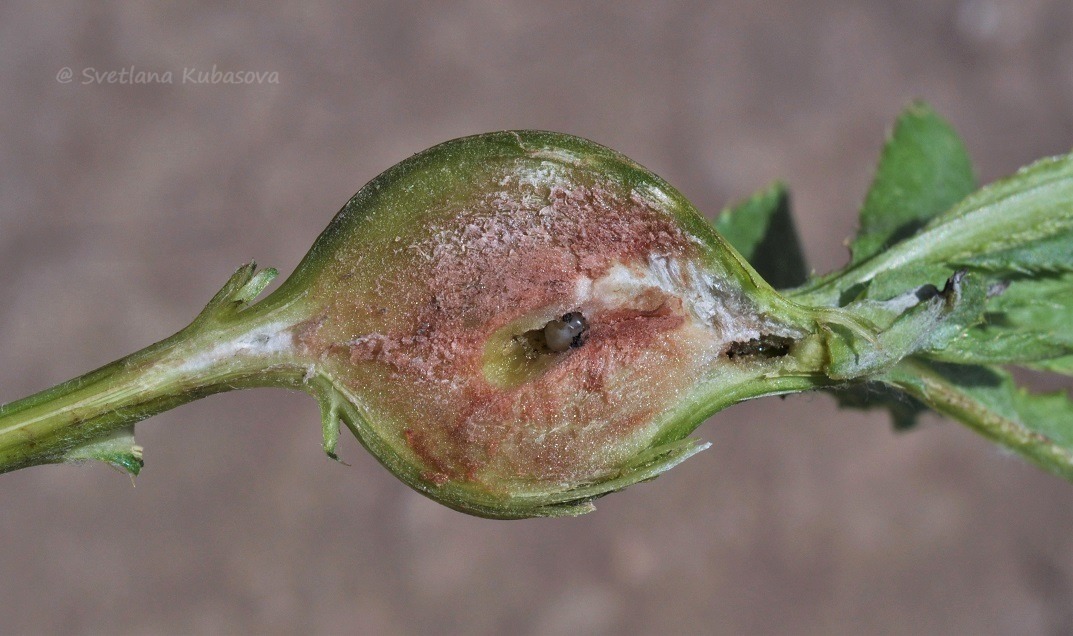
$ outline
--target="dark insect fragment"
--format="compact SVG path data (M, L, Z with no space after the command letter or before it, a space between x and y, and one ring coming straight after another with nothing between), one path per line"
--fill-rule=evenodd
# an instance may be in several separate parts
M794 342L794 338L769 334L764 334L759 337L731 343L726 350L727 359L735 359L749 357L777 358L787 355Z

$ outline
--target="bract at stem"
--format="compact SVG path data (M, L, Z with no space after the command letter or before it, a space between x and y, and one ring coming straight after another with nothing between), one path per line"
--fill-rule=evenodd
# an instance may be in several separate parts
M241 312L275 274L271 269L255 275L252 264L241 268L191 325L172 336L103 367L26 398L0 406L0 473L34 465L93 459L105 461L137 475L141 465L141 449L133 441L133 423L207 395L236 389L264 386L301 386L304 368L292 360L285 307L272 312Z

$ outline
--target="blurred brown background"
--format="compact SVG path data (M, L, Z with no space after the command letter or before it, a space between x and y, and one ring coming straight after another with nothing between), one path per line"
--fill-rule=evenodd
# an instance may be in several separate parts
M709 215L778 177L790 181L807 254L821 272L839 266L886 128L910 98L928 99L963 132L984 181L1073 145L1073 7L1065 1L531 3L475 0L455 3L344 2L262 3L248 11L195 3L155 9L129 4L3 2L0 17L0 402L21 397L158 340L185 325L239 264L252 257L288 273L337 209L368 179L412 153L449 138L495 129L530 127L577 133L621 150L668 179ZM406 489L350 439L341 448L350 468L322 456L315 401L298 393L256 391L212 397L138 425L147 465L136 486L105 466L43 467L0 476L0 629L5 633L96 633L647 634L1070 633L1073 624L1073 487L1004 454L966 429L933 417L912 434L894 434L881 413L838 412L826 395L746 404L721 413L698 431L715 446L657 481L602 500L596 513L579 519L490 522L447 510ZM183 85L183 69L276 71L278 85ZM86 84L87 74L132 68L173 74L172 85Z

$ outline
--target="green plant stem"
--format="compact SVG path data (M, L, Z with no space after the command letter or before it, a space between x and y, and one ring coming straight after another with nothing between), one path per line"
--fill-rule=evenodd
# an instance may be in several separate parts
M987 438L1023 455L1040 467L1073 481L1073 456L1067 448L1055 443L1044 435L1028 427L1016 417L1002 413L965 391L927 365L907 359L897 366L889 375L888 382L920 400L938 412L962 422Z
M38 464L54 463L79 457L102 459L136 473L140 465L140 449L134 445L130 429L135 422L207 395L235 389L262 386L296 386L301 384L302 370L280 360L278 352L263 344L278 336L268 320L233 319L226 321L200 320L171 337L96 370L26 398L0 406L0 473Z

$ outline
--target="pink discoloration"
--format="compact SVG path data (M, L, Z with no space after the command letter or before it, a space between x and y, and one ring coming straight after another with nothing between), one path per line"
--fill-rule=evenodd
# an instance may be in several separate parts
M398 311L397 327L358 335L345 342L325 342L318 323L297 334L304 346L331 356L337 349L358 372L376 378L384 388L368 399L401 423L398 437L424 465L426 481L435 485L454 480L486 483L514 479L575 483L598 478L624 460L616 449L670 406L698 366L697 343L681 334L692 319L680 298L652 284L627 297L598 298L584 292L617 265L643 272L654 255L684 261L696 257L694 244L667 213L656 210L640 198L608 187L578 187L570 189L552 188L542 197L526 197L513 193L491 195L474 207L449 212L421 236L399 247L416 254L405 280L390 280L395 273L385 272L384 287L422 282L426 289ZM583 346L560 353L545 371L517 385L499 387L487 380L483 370L488 340L500 329L536 315L549 319L579 309L589 324Z
M418 247L432 255L434 283L443 310L450 315L480 313L485 320L493 316L505 323L514 317L503 316L523 303L528 307L541 300L554 301L573 291L578 274L598 279L613 262L644 263L651 254L683 255L693 247L672 218L635 199L616 199L609 191L598 188L579 188L570 191L552 187L548 204L534 210L505 194L489 197L486 208L452 219Z

